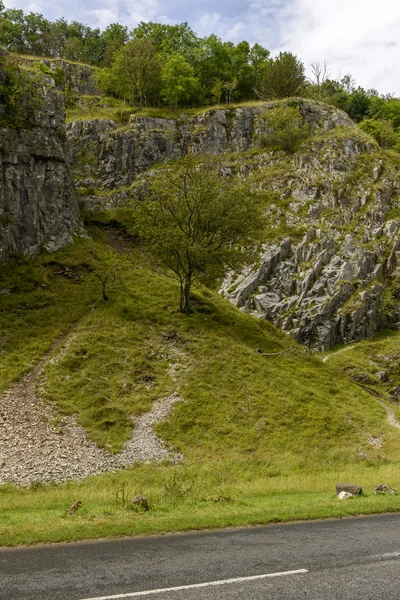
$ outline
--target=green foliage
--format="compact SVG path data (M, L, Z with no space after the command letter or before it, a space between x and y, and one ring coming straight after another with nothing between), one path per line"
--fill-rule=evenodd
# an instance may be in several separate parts
M152 22L142 22L129 34L127 27L113 22L103 32L76 21L69 23L63 18L50 22L38 13L25 14L22 10L7 9L0 3L0 43L10 51L28 55L44 56L55 59L62 58L105 68L99 79L102 90L140 106L149 105L158 106L165 102L172 105L177 103L198 105L218 102L222 99L228 104L238 101L247 101L257 97L268 98L279 98L302 95L332 104L345 111L357 122L367 118L391 120L396 131L400 125L400 99L389 96L380 96L376 90L365 90L356 84L350 73L336 80L330 79L326 63L313 63L316 74L314 83L306 82L302 63L292 52L282 52L272 60L268 50L256 43L251 46L246 40L236 44L222 40L214 34L200 39L186 23L168 25ZM136 42L140 49L145 42L154 49L159 65L152 64L155 68L152 90L148 88L144 96L127 90L125 84L130 77L114 65L120 55L132 42ZM184 61L186 72L182 74L180 67L176 75L184 80L174 86L172 74L177 65L172 66L177 55ZM161 86L160 71L165 68L165 87ZM75 99L67 96L68 101L71 107ZM194 88L192 77L197 81ZM142 56L148 56L147 49ZM61 79L55 84L62 85Z
M303 63L293 54L289 52L281 52L277 57L268 61L265 67L263 77L258 90L259 96L263 98L285 98L301 94L305 85L305 76Z
M373 137L379 144L383 148L398 148L400 152L400 136L394 129L392 121L381 119L364 119L359 125L362 130Z
M159 263L174 273L180 282L181 290L180 312L190 312L189 295L192 277L209 284L222 276L228 267L238 269L255 257L264 222L260 202L243 186L233 185L229 178L221 176L217 168L211 163L200 164L192 159L184 161L173 170L168 168L164 169L158 178L152 181L144 193L144 200L136 205L134 215L139 235L147 243L149 250Z
M175 107L180 103L184 103L190 101L194 96L199 87L199 83L194 74L194 70L181 55L178 54L169 56L166 63L163 68L161 77L163 86L161 94L166 103L171 106Z
M374 95L370 99L368 110L368 116L374 119L380 120L381 119L391 121L395 130L400 129L400 99L389 96L381 97Z
M104 91L113 93L129 102L133 106L141 107L154 104L160 91L161 83L161 65L156 53L154 45L149 39L145 38L130 41L119 50L110 69L106 70L99 76L98 83Z
M94 274L100 281L102 289L102 294L103 300L108 300L109 289L112 284L120 278L123 261L119 253L111 249L107 249L102 256L101 260L95 268L94 270Z
M151 40L159 54L167 56L179 53L187 60L191 57L199 41L195 33L192 31L187 22L175 25L170 25L158 23L142 21L132 32L133 39L147 39Z
M400 277L395 275L391 280L386 282L385 290L383 296L383 300L382 307L384 314L390 318L390 319L397 318L400 312Z
M15 59L10 56L4 55L0 57L0 75L3 81L0 93L0 125L6 127L30 127L34 124L36 111L40 110L43 105L44 100L42 88L43 84L43 73L41 70L37 71L29 71L20 67Z
M104 40L105 46L103 63L105 67L111 66L114 60L116 53L127 43L128 39L128 32L127 27L121 25L117 23L113 23L108 26L103 33L102 36Z
M306 140L310 135L310 127L305 123L298 106L289 104L273 107L261 115L264 122L265 133L260 136L260 145L275 150L283 150L287 152L292 152L296 151L300 144Z

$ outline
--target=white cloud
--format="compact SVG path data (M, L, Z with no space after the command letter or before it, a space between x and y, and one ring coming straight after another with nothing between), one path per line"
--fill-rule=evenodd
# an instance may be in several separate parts
M376 88L382 93L394 93L400 96L400 77L397 66L400 61L400 3L396 0L359 0L293 0L280 25L281 49L290 50L299 56L307 66L313 61L326 59L333 75L351 73L360 85L366 88Z
M118 21L118 10L114 10L106 9L102 9L98 9L90 11L86 13L90 21L95 21L95 25L101 29L105 29L109 24Z

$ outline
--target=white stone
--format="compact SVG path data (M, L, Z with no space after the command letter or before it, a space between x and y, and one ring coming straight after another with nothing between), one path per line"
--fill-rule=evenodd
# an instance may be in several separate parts
M341 500L353 499L354 497L354 495L348 492L343 491L338 494L338 499Z

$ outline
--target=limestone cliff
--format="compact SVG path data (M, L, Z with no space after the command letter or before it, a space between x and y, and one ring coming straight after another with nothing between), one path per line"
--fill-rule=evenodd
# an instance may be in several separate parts
M0 165L1 169L0 190L0 262L6 260L14 252L30 255L46 250L55 250L72 241L72 234L78 230L80 222L70 166L66 158L65 115L63 100L56 90L52 80L44 76L40 81L32 80L36 96L35 102L26 112L23 125L19 122L13 125L11 116L11 127L0 127ZM3 123L8 124L7 113L11 108L7 106L6 95L9 75L3 70L2 79L4 93L0 99L0 114ZM23 89L22 103L26 101L26 93Z
M48 59L41 57L27 56L22 58L18 58L18 62L30 69L35 65L41 65L44 71L49 73L53 78L58 89L68 94L77 96L94 95L99 93L95 80L94 75L96 68L89 65L62 59Z
M232 302L246 310L268 319L302 343L319 350L327 349L338 343L348 343L369 337L381 329L387 319L387 289L397 277L397 265L400 247L400 214L398 208L400 189L399 156L385 155L355 136L334 140L330 137L310 143L304 151L292 157L281 157L267 177L256 177L257 170L251 176L260 188L267 186L276 193L276 199L270 203L271 226L259 265L237 276L231 274L224 283L222 291Z
M398 155L380 150L373 140L364 135L345 114L329 106L306 100L296 100L304 123L310 128L310 135L294 153L267 150L269 132L265 116L282 103L228 110L211 110L192 119L183 115L178 119L155 119L132 116L128 126L120 129L115 121L99 120L72 123L67 128L77 185L90 208L112 208L128 201L136 184L157 163L174 160L187 154L212 155L220 162L222 175L248 179L255 193L265 194L265 209L270 218L270 225L265 233L264 251L259 264L240 274L230 274L220 291L239 307L271 321L302 343L319 350L368 337L377 332L386 322L388 288L397 278L397 256L400 249L400 213L398 207L400 188Z
M129 185L145 170L157 163L178 159L188 154L197 155L217 155L229 152L243 152L258 146L259 137L265 133L263 114L274 107L274 102L261 107L246 107L229 110L210 110L196 117L188 117L183 115L178 119L139 117L131 116L128 126L119 127L115 121L98 119L74 122L67 125L67 134L74 162L74 172L78 187L112 189ZM303 117L314 129L329 130L338 126L353 126L352 122L346 114L329 106L310 101L298 101Z

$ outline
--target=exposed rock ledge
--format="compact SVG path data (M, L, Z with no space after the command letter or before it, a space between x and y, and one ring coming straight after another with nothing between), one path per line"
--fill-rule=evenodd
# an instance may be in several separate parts
M158 119L132 116L128 126L120 129L113 120L74 122L66 129L73 158L76 182L87 202L87 209L112 208L124 204L133 193L128 186L146 174L153 165L162 161L171 161L187 154L202 155L222 155L223 175L247 179L255 190L275 195L267 209L271 227L265 238L264 251L259 264L243 273L229 276L221 289L225 297L244 310L269 320L308 347L325 350L335 345L364 339L373 335L387 323L385 305L385 290L397 273L400 244L400 219L398 212L400 181L399 157L382 151L353 124L346 114L328 105L308 100L295 99L314 135L293 155L262 150L259 146L260 136L268 136L263 115L278 104L272 102L260 107L245 107L229 110L211 110L194 118Z
M67 125L67 135L71 151L77 187L111 189L131 184L133 180L147 169L157 163L178 159L188 154L197 155L216 155L228 152L244 152L258 143L258 136L265 133L265 123L262 114L275 107L275 103L271 102L259 107L244 107L230 110L220 109L211 109L196 117L188 117L184 114L178 119L169 119L131 116L128 126L120 128L116 122L110 119L77 121ZM354 127L347 114L328 105L308 100L296 99L304 119L315 130L327 131L339 126Z
M65 113L62 96L55 90L53 81L47 78L44 90L38 89L38 95L42 95L42 106L31 115L29 128L0 128L0 262L4 262L11 254L16 252L28 255L35 254L43 250L54 251L72 241L72 235L79 230L80 221L70 165L67 159L64 121Z

